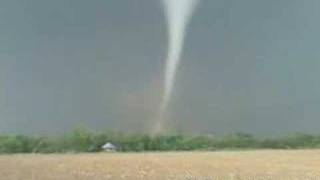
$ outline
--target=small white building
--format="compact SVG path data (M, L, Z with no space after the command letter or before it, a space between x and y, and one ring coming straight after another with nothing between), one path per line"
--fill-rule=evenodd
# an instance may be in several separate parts
M101 147L104 151L111 152L117 151L117 147L111 143L109 142L105 144Z

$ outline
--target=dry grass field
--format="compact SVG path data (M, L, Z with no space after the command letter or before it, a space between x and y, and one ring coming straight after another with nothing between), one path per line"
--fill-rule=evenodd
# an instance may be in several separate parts
M214 152L179 152L157 153L109 153L87 154L65 154L43 155L34 154L26 155L0 155L0 180L77 180L132 179L164 180L166 179L189 180L242 179L240 180L253 179L269 180L280 179L286 179L290 180L295 179L320 179L320 150L306 150L290 151L280 150L278 151L268 150L262 151L236 151Z

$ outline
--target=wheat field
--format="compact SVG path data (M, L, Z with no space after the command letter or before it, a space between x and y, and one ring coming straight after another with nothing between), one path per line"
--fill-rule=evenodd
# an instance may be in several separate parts
M86 180L125 179L172 180L197 180L234 179L236 180L259 179L263 180L286 179L290 180L295 179L320 179L320 150L264 150L262 151L235 151L213 152L181 152L151 153L107 153L85 154L53 154L49 155L33 154L5 155L0 155L0 180Z

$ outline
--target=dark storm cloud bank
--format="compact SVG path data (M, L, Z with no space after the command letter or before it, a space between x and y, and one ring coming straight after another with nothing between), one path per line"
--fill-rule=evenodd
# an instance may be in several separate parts
M126 131L148 131L151 121L159 105L163 86L163 69L166 52L166 25L160 2L147 0L133 1L129 0L115 1L80 1L70 0L46 1L31 0L27 2L17 0L0 2L0 71L0 132L41 133L52 133L63 132L81 123L95 129L116 129ZM319 124L320 91L319 74L319 33L320 2L283 0L260 1L248 0L241 1L203 0L191 22L180 68L178 70L176 87L170 107L170 120L175 131L191 133L229 133L241 131L263 135L273 135L300 132L317 133Z

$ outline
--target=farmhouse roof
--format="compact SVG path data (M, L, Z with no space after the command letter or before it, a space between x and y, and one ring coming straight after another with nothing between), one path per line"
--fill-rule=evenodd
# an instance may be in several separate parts
M105 144L101 147L104 149L116 149L116 146L109 142Z

